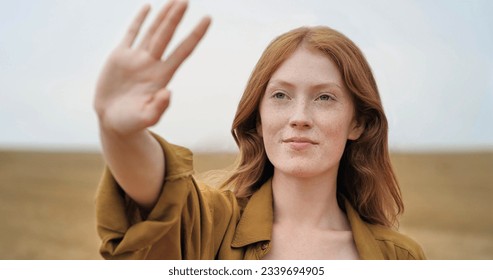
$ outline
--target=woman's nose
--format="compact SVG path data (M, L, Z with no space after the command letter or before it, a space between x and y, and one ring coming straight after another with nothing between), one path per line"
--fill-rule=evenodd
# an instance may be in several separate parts
M289 125L294 128L309 128L312 126L313 122L309 109L305 101L299 101L301 102L297 102L292 110L289 122Z

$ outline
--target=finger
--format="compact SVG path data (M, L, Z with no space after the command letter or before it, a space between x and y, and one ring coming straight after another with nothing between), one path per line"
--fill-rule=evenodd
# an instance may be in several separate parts
M200 41L204 36L210 25L211 21L211 17L204 17L194 29L180 44L166 60L165 64L169 72L171 77L174 73L184 61L193 51Z
M131 47L136 38L143 23L150 9L150 5L147 4L142 7L130 26L127 31L122 42L122 45L126 47Z
M168 89L164 88L163 88L156 93L154 97L155 99L154 104L156 112L160 114L161 116L168 107L170 103L170 97L171 93Z
M147 126L150 126L156 124L170 104L170 96L171 92L168 89L164 88L158 91L153 97L147 108L145 117Z
M176 5L173 6L163 22L162 21L156 32L151 40L149 48L151 55L157 59L160 59L166 47L170 41L175 31L177 26L181 20L187 8L187 2L178 1Z
M156 17L156 18L152 24L149 28L142 40L140 46L140 48L144 49L148 49L149 44L153 36L160 25L166 17L171 9L176 3L176 1L171 0L166 3L160 11Z

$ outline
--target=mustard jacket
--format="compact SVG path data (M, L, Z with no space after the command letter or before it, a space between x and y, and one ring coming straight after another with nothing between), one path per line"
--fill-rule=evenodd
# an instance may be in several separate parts
M193 176L192 153L187 149L170 144L161 138L157 137L163 149L166 160L166 176L163 188L157 203L144 220L136 204L128 198L106 168L99 186L96 203L97 227L102 243L99 251L105 259L231 259L240 260L244 259L257 260L262 259L269 250L273 221L272 191L270 179L247 202L237 201L232 191L209 188L196 181ZM360 259L425 259L424 254L420 246L410 238L388 228L365 223L346 200L346 211Z

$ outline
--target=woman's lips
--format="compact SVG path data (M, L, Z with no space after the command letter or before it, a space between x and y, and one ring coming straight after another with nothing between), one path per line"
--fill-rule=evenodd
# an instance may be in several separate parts
M298 150L303 150L311 147L318 144L318 143L308 138L302 137L292 137L283 140L283 143L286 143L291 149Z

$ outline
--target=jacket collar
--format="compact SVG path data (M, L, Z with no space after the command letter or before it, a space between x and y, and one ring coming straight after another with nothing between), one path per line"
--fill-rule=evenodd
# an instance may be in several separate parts
M238 223L231 247L238 248L262 241L271 241L273 221L273 200L271 178L263 184L259 190L254 193L248 202ZM358 214L346 198L345 203L346 214L348 218L357 250L361 259L384 259L382 252L369 227L361 218Z
M384 257L378 244L373 234L368 226L368 224L363 221L359 215L346 198L344 198L345 202L346 215L347 215L351 228L356 247L359 254L360 259L383 260Z
M261 241L271 240L273 221L273 209L272 190L271 179L269 179L255 192L249 200L245 208L238 224L236 230L232 243L232 247L237 248L241 247Z

